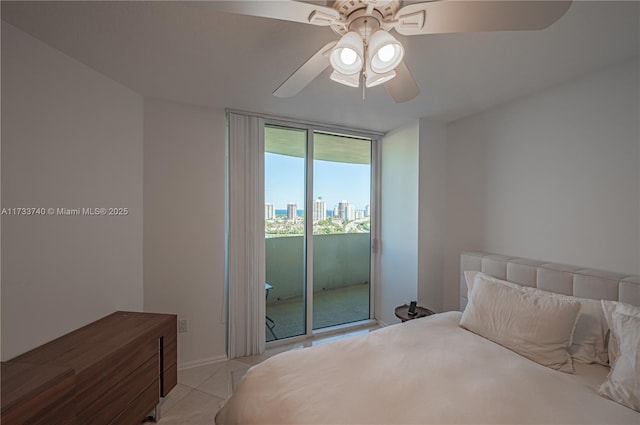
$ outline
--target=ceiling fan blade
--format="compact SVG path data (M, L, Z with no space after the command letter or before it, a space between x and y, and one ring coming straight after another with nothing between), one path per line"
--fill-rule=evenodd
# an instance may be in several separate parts
M276 97L285 98L295 96L329 66L329 54L337 42L333 41L324 46L302 65L277 88L273 93Z
M406 35L465 32L539 30L546 28L562 17L570 6L571 1L494 1L473 0L469 1L437 1L422 3L410 4L397 11L395 18L395 28L398 33Z
M403 60L395 70L397 76L384 84L384 85L390 96L394 99L397 104L411 100L419 95L420 91L415 80Z
M329 7L300 2L292 0L280 0L274 1L270 0L258 1L257 0L247 1L215 1L205 2L202 4L217 11L283 20L323 26L327 26L332 24L340 19L340 15L337 10Z

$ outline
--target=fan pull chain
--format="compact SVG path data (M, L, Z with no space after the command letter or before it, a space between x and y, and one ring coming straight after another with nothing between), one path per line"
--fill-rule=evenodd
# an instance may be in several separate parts
M367 78L366 71L366 64L369 59L368 56L369 55L368 48L368 38L367 31L368 27L366 26L367 21L365 18L365 23L364 32L365 32L363 41L365 46L364 51L364 60L363 69L361 74L362 84L362 100L365 101L366 85Z

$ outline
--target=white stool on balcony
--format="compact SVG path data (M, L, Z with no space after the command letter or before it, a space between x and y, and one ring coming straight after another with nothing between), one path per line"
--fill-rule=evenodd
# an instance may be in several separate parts
M272 335L274 339L278 339L273 330L275 326L275 321L272 319L267 315L266 316L266 326ZM266 300L268 300L269 291L274 287L269 283L265 282L265 288Z

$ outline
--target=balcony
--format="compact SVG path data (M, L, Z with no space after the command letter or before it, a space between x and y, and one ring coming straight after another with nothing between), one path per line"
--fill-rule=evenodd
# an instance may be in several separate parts
M341 234L314 235L314 293L313 324L315 329L362 320L369 319L370 242L370 233L343 233ZM304 236L286 236L284 237L267 237L266 242L266 280L272 287L269 291L266 308L267 316L276 323L272 330L266 329L267 341L304 334Z

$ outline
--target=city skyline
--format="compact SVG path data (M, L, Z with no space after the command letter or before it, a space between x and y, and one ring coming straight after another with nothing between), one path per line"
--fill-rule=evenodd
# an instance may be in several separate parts
M273 203L265 202L265 216L268 218L273 218L275 214L286 214L289 209L289 205L296 205L296 211L298 211L299 215L304 212L303 205L299 205L293 201L293 203L289 202L284 208L277 208ZM340 202L331 209L328 204L326 204L324 210L327 216L332 215L340 215L337 213L340 209L339 206ZM366 205L362 208L358 207L355 205L348 202L346 203L356 211L361 211L367 216L369 215L370 205ZM317 211L321 211L316 207L318 199L314 199L313 202L314 214L316 210Z
M365 208L357 208L352 204L345 201L340 202L332 209L328 209L325 202L321 198L313 200L312 208L312 218L314 222L324 220L330 217L339 217L345 219L352 220L365 218L370 216L370 205L366 205ZM286 215L289 220L295 217L305 216L304 210L299 208L296 203L288 203L286 209L276 209L272 203L265 202L265 220L274 220L279 215Z
M336 205L345 200L359 210L365 210L366 206L370 204L370 165L314 160L314 190L313 199L317 200L320 196L326 202L326 211L332 211ZM304 208L304 158L288 156L270 153L265 153L265 203L273 204L275 210L286 210L289 203L296 203L299 207Z

